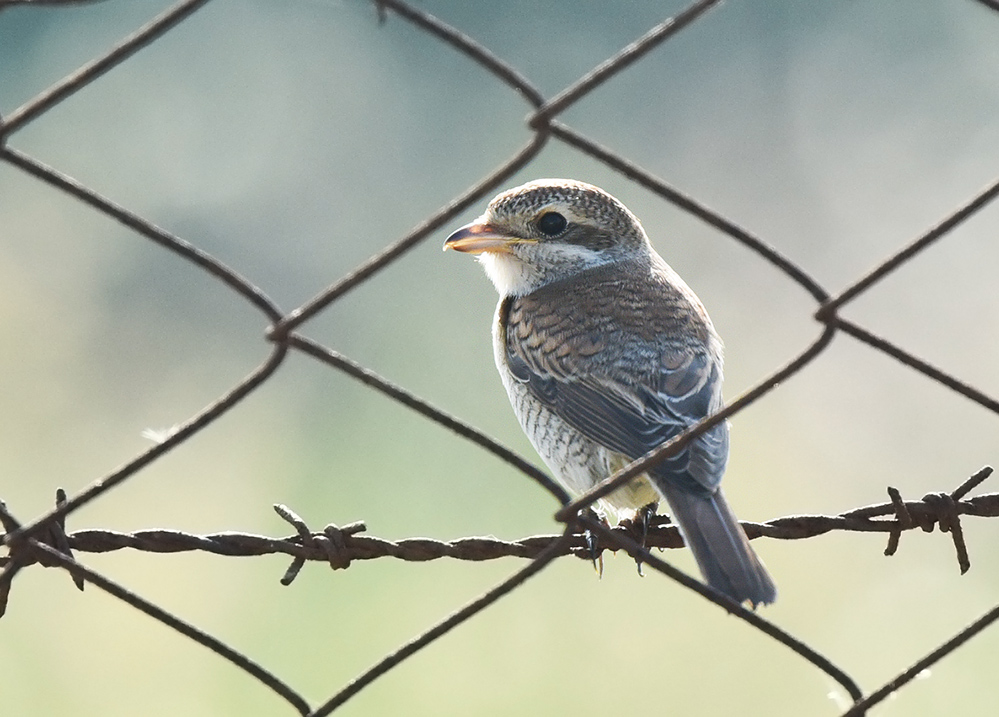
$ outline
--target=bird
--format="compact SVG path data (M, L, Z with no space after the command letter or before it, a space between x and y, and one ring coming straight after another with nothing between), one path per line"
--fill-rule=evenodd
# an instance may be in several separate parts
M499 294L492 330L495 363L519 423L545 464L569 493L582 494L609 475L722 408L723 345L701 301L653 247L640 221L622 202L596 186L572 179L538 179L508 190L492 199L481 216L449 235L443 248L476 255ZM664 500L707 585L738 603L755 607L776 601L776 587L719 488L729 454L729 426L724 420L696 437L677 454L667 458L599 501L598 513L617 520L635 519L648 505Z

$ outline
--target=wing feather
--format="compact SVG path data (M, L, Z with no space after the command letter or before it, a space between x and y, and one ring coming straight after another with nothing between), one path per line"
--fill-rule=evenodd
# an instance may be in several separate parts
M675 326L664 326L661 333L646 320L637 333L597 312L581 313L572 298L553 291L543 295L514 298L506 310L506 362L515 379L523 383L535 399L590 439L633 460L670 439L721 406L721 358L700 342L679 343ZM722 478L728 454L728 427L724 422L703 434L677 455L663 461L651 473L677 487L699 493L713 492Z

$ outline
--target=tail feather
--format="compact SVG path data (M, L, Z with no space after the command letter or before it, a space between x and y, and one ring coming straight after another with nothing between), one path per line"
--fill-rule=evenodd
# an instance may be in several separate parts
M672 514L708 585L740 603L748 601L754 606L773 603L777 594L775 584L761 561L753 550L743 530L719 489L713 494L698 494L672 488L664 492Z

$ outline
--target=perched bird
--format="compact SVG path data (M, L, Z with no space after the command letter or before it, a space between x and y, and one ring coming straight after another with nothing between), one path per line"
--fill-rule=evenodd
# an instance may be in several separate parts
M545 463L566 488L578 495L629 462L647 453L722 406L722 343L698 297L654 250L639 220L617 199L595 186L568 179L540 179L507 191L492 199L482 217L450 234L443 247L477 255L500 295L493 328L495 363L521 426ZM600 501L602 510L618 519L630 517L648 504L664 498L708 585L740 603L769 604L777 598L774 583L752 548L719 487L728 458L728 425L723 422L698 437L677 455L667 459Z

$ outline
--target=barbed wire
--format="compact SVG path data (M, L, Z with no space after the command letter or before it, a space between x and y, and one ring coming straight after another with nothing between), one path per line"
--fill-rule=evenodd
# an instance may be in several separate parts
M15 575L33 564L66 569L81 589L87 581L207 648L265 684L301 715L327 715L412 655L510 593L562 555L591 558L603 550L625 550L638 561L703 596L789 648L840 684L855 702L843 715L861 715L999 619L999 605L866 696L849 674L799 639L673 567L648 549L681 547L683 539L665 517L655 520L646 533L626 524L612 529L585 512L591 504L657 463L682 450L692 439L747 407L802 371L841 331L999 415L999 400L839 314L840 310L999 197L999 180L991 184L838 294L831 294L805 270L762 239L613 150L596 143L562 121L560 115L720 4L720 0L700 0L659 24L548 99L519 71L475 40L427 12L400 0L373 0L380 20L393 14L460 53L526 102L530 111L524 125L532 132L530 140L504 163L406 234L292 311L284 312L254 283L187 240L156 226L64 173L9 145L11 136L166 33L207 4L208 0L184 0L169 8L111 49L0 119L0 160L115 220L222 283L267 319L267 353L257 368L228 391L130 461L71 496L57 491L56 507L22 524L2 503L0 509L7 555L0 559L0 615L5 610ZM728 405L574 499L541 470L488 435L301 332L309 320L395 262L464 211L482 201L554 141L590 157L748 248L812 296L819 335L785 364ZM554 517L565 525L563 534L534 536L513 542L475 536L448 542L424 538L389 541L365 534L363 521L314 531L289 508L275 506L281 516L297 533L280 539L235 532L195 535L173 530L143 530L127 533L105 530L65 531L68 515L122 483L226 414L269 379L293 350L351 377L488 451L548 491L560 506ZM243 654L79 562L73 553L107 552L126 548L150 552L202 551L225 556L285 555L294 559L281 581L290 584L307 560L320 560L342 570L354 561L386 557L415 561L451 558L476 561L516 556L530 561L505 580L389 654L316 708L287 684ZM835 531L889 533L886 555L896 552L902 532L919 528L950 533L962 573L971 566L960 517L999 517L999 494L967 495L992 473L987 466L952 491L907 501L889 487L889 501L832 515L787 516L764 523L742 523L749 538L804 539ZM0 11L16 5L83 5L96 0L0 0ZM982 7L999 10L995 0L976 0Z
M335 569L346 569L353 561L392 557L403 561L418 562L448 558L467 561L484 561L510 557L535 558L558 541L562 548L556 557L572 554L585 559L595 559L603 550L616 550L615 544L603 543L582 532L568 535L538 535L510 541L487 536L444 541L430 538L412 538L393 541L361 533L367 530L366 521L357 521L341 526L329 523L320 531L311 531L304 520L284 504L273 506L279 516L298 530L293 536L271 537L232 531L201 535L166 529L142 530L126 533L99 528L66 533L62 518L49 524L44 545L72 557L72 552L103 553L126 549L157 553L199 551L228 557L249 557L276 554L292 556L297 560L282 581L288 585L305 561L323 561ZM953 536L962 574L970 568L959 517L999 517L999 492L964 498L993 472L986 466L951 493L930 493L919 500L903 501L896 488L888 487L890 502L859 507L836 515L797 515L778 518L762 523L741 521L749 539L764 537L786 540L811 539L834 531L890 533L890 542L885 554L895 554L901 532L917 529L930 533L937 527ZM658 515L641 528L629 520L610 528L612 533L641 541L645 548L672 549L685 547L681 535L668 516ZM14 561L23 567L36 563L46 564L48 553L24 543L15 545L11 554L0 559L0 568ZM4 503L0 500L0 522L9 534L18 528ZM65 491L57 492L57 506L65 502Z

